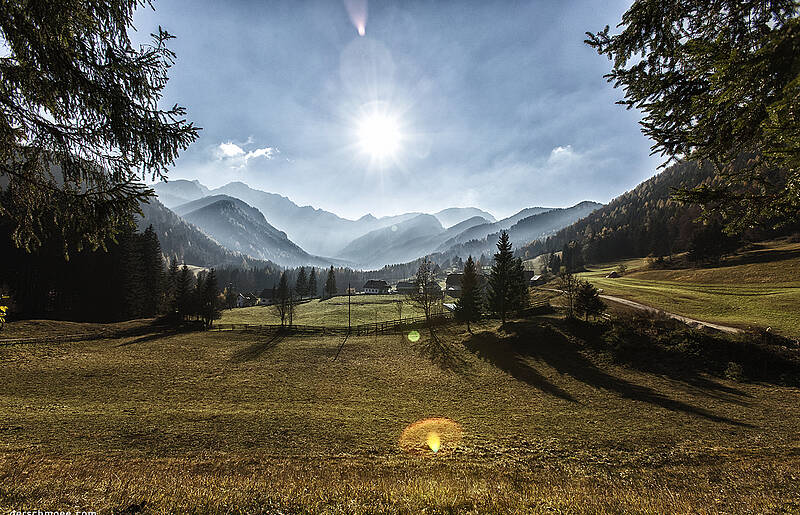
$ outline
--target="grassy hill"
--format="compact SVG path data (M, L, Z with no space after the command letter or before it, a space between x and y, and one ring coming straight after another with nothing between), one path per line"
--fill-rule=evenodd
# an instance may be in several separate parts
M0 347L0 510L37 506L107 512L142 506L145 513L206 512L442 513L603 512L790 512L800 509L797 471L800 467L800 389L761 383L740 383L713 377L697 367L706 363L670 346L647 366L608 351L607 344L592 339L595 328L567 323L554 317L512 321L503 332L491 321L475 327L473 336L452 325L441 332L444 350L431 345L425 336L414 344L402 334L349 339L336 362L332 359L341 340L331 337L280 337L252 332L153 334L90 342ZM442 416L454 421L442 436L443 449L434 455L421 441L412 454L401 438L425 438L424 432L404 431L415 421ZM686 329L686 338L715 342L712 337Z
M722 261L719 266L704 268L687 268L656 270L648 268L644 258L587 267L589 271L581 275L588 279L607 294L630 299L667 311L706 321L741 327L759 326L772 328L782 334L796 338L800 336L800 243L780 241L754 245L752 249ZM624 277L610 279L605 276L622 262L630 270Z

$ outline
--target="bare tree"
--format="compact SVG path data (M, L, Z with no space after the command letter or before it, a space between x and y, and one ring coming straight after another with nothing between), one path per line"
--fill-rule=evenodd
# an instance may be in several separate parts
M420 263L414 283L414 289L406 296L410 301L424 312L427 327L433 341L438 341L434 330L433 317L434 310L436 306L441 300L441 291L436 281L431 262L426 259Z
M565 267L563 266L559 275L560 288L567 298L568 304L568 317L571 318L574 316L575 302L580 285L580 281L577 276L576 276Z

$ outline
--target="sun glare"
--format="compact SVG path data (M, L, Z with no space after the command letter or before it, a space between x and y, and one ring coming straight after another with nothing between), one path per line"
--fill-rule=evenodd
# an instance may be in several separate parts
M368 154L375 159L380 160L394 156L399 149L402 137L399 125L396 119L389 115L376 113L367 115L359 121L357 135L358 141L362 151Z

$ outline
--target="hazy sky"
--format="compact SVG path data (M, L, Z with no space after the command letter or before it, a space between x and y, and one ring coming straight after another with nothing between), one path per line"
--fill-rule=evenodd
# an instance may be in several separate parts
M178 54L163 103L186 105L189 118L203 128L200 138L180 157L169 178L197 179L213 188L237 180L353 219L369 212L378 216L414 210L432 212L446 207L471 205L491 211L498 219L530 206L568 206L585 199L606 202L654 174L660 159L648 156L650 143L639 131L638 114L613 103L622 96L602 79L611 63L583 43L585 31L616 24L631 1L368 1L365 36L361 37L347 11L348 3L356 21L363 17L362 0L308 2L156 0L155 10L141 9L136 15L137 40L156 30L159 24L177 37L169 46ZM399 135L395 155L377 160L364 145L363 120L370 115L392 120Z

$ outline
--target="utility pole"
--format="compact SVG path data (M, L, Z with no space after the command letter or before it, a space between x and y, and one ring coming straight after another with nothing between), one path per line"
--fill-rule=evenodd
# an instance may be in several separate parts
M348 284L348 334L350 333L351 329L351 287L349 282Z

